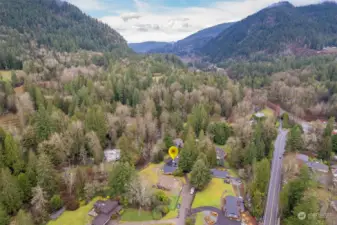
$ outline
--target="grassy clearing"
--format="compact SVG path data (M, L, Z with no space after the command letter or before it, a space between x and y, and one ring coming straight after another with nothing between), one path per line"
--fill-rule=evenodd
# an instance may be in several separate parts
M261 112L265 114L266 117L273 117L274 115L273 110L269 108L266 108L261 111Z
M152 184L157 184L159 180L159 176L161 172L161 169L164 164L165 163L156 164L152 164L152 163L144 169L139 172L140 176L147 180Z
M192 205L192 208L195 208L203 206L211 206L215 207L220 208L221 202L221 197L223 196L224 197L228 195L232 195L235 196L234 191L231 184L226 184L222 179L214 178L213 178L207 188L202 191L197 193Z
M202 211L201 213L197 213L196 218L195 225L204 225L204 214Z
M48 222L48 224L46 225L85 225L90 224L93 219L93 217L89 216L88 213L93 207L94 203L98 200L104 199L101 197L96 197L90 202L86 205L81 207L75 211L67 211L62 214L57 220Z
M153 212L141 210L140 211L137 209L125 209L125 210L121 217L121 221L146 221L153 220L152 213Z
M11 81L11 72L13 71L9 70L0 70L0 79L3 80L7 81Z

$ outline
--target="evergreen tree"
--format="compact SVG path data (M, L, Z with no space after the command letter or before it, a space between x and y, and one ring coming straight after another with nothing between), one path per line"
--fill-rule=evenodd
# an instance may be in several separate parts
M329 136L327 136L323 139L322 148L318 153L318 157L323 160L329 161L331 157L332 147L332 138Z
M332 135L331 139L332 145L332 151L336 153L337 153L337 134L333 135Z
M96 164L102 162L104 155L104 153L100 143L99 139L96 134L96 133L92 131L86 134L86 141L87 147L90 153L94 156L94 160Z
M9 225L10 221L10 218L3 206L0 203L0 225Z
M196 188L197 190L201 190L204 189L211 180L211 173L208 166L206 164L203 160L204 159L199 159L194 165L192 170L191 173L191 182L192 186Z
M20 173L18 176L18 183L20 188L23 195L23 199L22 197L23 202L28 203L30 200L32 196L31 197L32 190L32 186L27 175L24 173Z
M225 145L232 132L231 129L231 128L227 123L223 122L219 122L217 123L213 123L208 126L208 132L209 134L212 138L214 143L218 144L219 145Z
M22 194L16 178L11 175L8 169L1 169L0 178L0 204L6 209L9 214L13 214L17 212L20 208L22 204Z
M209 122L209 115L205 108L205 106L201 104L197 105L195 105L192 110L192 112L188 119L189 123L193 128L195 133L195 135L199 135L200 131L202 130L206 130Z
M34 126L35 130L35 133L37 137L38 142L41 142L48 139L51 134L55 131L55 129L51 116L48 112L44 107L45 106L40 105L38 110L35 116L35 122Z
M121 156L120 160L121 162L130 163L131 165L135 165L138 161L139 157L139 152L135 146L132 140L125 135L123 134L121 138L118 141L117 147L121 150Z
M105 142L107 131L107 127L105 117L103 110L99 107L93 107L88 110L88 111L85 118L85 126L87 131L92 131L96 132L97 136L98 136L101 144L101 146L105 146Z
M331 117L328 121L325 129L324 132L323 136L326 137L331 136L332 134L333 128L334 130L335 118L333 117Z
M128 184L132 181L131 180L135 174L135 168L128 163L117 162L115 165L109 176L109 193L111 197L117 197L122 195L126 193Z
M26 168L26 174L32 187L35 187L37 184L37 171L36 173L37 158L35 154L31 149L28 153L28 162Z
M247 149L248 153L247 151L246 157L245 164L250 165L248 164L252 164L255 160L256 162L257 154L257 149L255 143L256 142L251 142Z
M11 171L15 174L19 174L23 167L24 166L19 147L17 143L14 139L11 134L6 134L4 142L4 161L6 166L11 169Z
M197 158L198 154L198 150L196 146L194 132L191 130L190 130L187 136L187 138L183 148L181 151L179 159L179 163L178 165L182 172L190 172L193 166L193 165Z
M49 158L45 153L41 153L38 158L36 166L37 182L38 186L39 186L44 190L46 191L49 197L50 197L55 193L57 192L57 179L56 173L50 159Z
M10 218L6 211L2 205L0 205L0 225L9 225L10 223Z
M172 146L174 145L173 140L170 134L166 133L164 137L164 141L166 150L167 150Z
M207 154L207 158L208 164L210 168L214 168L218 165L217 154L215 148L211 148L213 149L209 149L206 154ZM223 166L224 160L225 159L220 159L219 162L221 166Z
M295 127L292 127L289 133L286 146L287 151L296 152L301 151L303 147L303 140L301 136L301 131L299 127L297 126L293 126Z

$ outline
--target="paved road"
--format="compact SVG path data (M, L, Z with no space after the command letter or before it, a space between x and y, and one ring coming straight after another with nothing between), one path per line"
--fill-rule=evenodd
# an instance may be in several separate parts
M177 224L175 225L185 225L185 220L188 213L191 207L191 205L194 197L195 196L190 194L191 185L190 184L187 175L185 175L185 179L186 183L183 187L183 189L181 194L182 200L181 205L179 211L179 216L177 220Z
M275 148L272 162L271 179L270 177L267 202L265 210L264 219L264 225L278 225L278 216L279 196L281 184L281 173L283 157L282 157L285 150L287 134L288 131L282 130L282 123L281 123L275 143Z

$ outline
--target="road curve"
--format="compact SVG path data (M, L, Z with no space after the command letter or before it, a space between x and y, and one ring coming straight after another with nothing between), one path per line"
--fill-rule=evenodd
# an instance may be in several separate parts
M279 196L281 184L281 172L282 168L283 154L285 150L287 134L287 131L282 129L282 122L278 131L278 135L274 145L275 148L274 151L272 163L271 174L269 184L268 194L267 199L264 217L263 225L278 225L278 214L279 200Z

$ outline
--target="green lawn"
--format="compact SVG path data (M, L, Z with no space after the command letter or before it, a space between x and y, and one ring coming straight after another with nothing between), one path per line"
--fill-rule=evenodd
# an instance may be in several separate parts
M204 225L204 214L202 211L201 213L197 213L196 218L195 225Z
M226 192L225 196L230 195L231 195L235 196L234 191L231 184L228 184L224 183L223 179L213 178L208 186L202 191L201 192L197 192L196 196L192 205L192 208L195 208L203 206L211 206L215 207L220 208L221 202L221 197L224 191L226 191Z
M8 70L10 71L6 70L0 70L0 78L3 80L7 81L11 81L11 75L12 71Z
M146 221L153 220L152 213L151 211L147 211L135 209L128 208L130 209L125 209L125 210L121 217L121 221Z
M261 112L265 114L266 117L273 117L274 115L273 110L270 109L270 108L266 108L261 111Z
M48 222L48 224L46 225L85 225L89 224L92 220L93 219L92 217L88 215L88 213L93 207L94 203L98 200L103 199L102 197L96 197L90 202L86 205L81 207L75 211L67 211L62 214L57 220Z
M157 184L159 180L159 176L161 172L162 167L164 164L165 163L156 164L152 164L152 163L144 169L139 172L140 176L144 178L150 182L152 184Z

